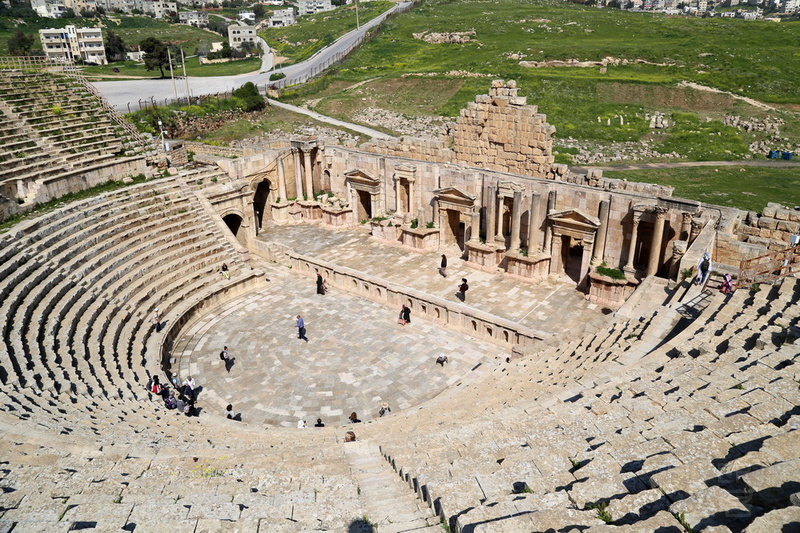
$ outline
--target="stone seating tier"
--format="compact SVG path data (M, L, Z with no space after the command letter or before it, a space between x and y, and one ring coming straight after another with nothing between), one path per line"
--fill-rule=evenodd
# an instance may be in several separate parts
M694 339L718 325L715 316L726 311L732 302L745 316L760 315L759 319L739 323L750 337L760 335L759 352L727 347L695 354L691 347L679 358L667 354L665 349L655 350L632 368L620 366L621 375L576 394L567 390L550 407L546 396L524 403L524 409L493 410L484 419L443 430L442 422L453 413L449 404L409 415L393 427L416 429L411 443L406 430L404 442L381 423L363 433L381 440L384 453L401 476L459 531L481 524L494 525L485 531L525 531L584 526L603 527L595 512L580 511L586 505L606 500L613 519L645 529L660 509L685 513L695 530L719 522L736 530L765 510L749 505L748 487L725 476L738 470L744 460L746 464L775 465L797 457L800 448L787 448L778 442L800 442L795 432L800 422L794 413L800 394L787 365L797 358L797 351L776 338L763 324L787 318L796 324L797 281L789 278L780 288L750 296L740 292L722 307L711 307L683 336ZM759 448L760 439L767 439L760 449L774 449L770 457L755 464L744 459ZM510 406L521 376L506 369L507 385L513 392L505 399ZM515 490L537 494L533 501L513 494ZM549 515L550 504L559 511L560 518ZM474 509L455 517L461 509ZM728 516L723 511L739 509ZM721 365L723 355L730 363ZM574 510L564 514L564 506Z

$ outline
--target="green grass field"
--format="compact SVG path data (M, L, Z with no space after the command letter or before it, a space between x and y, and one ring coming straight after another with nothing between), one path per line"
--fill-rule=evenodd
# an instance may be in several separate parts
M297 24L283 28L270 28L258 34L281 56L295 63L303 61L341 36L356 28L356 10L354 5L348 5L339 7L331 11L300 17ZM358 15L360 23L365 23L392 7L395 3L381 0L359 4Z
M652 183L671 186L675 188L673 196L760 212L768 202L775 202L789 206L800 205L800 167L782 167L722 166L720 167L703 167L614 171L604 171L604 177L623 179L630 181Z
M453 117L479 94L487 94L492 78L516 79L521 92L556 128L556 140L569 137L594 143L627 142L650 139L664 152L676 151L689 160L733 160L742 158L751 142L765 139L765 135L734 130L720 123L726 115L762 118L775 115L785 121L780 134L800 144L800 51L800 22L776 23L727 19L700 19L602 9L546 0L427 0L408 13L392 18L372 41L365 44L332 73L304 87L286 92L283 98L297 103L312 100L316 110L346 119L363 107L375 106L410 115L435 115ZM520 65L521 61L567 60L596 61L611 57L628 63L587 68L561 67L532 68ZM775 110L760 109L732 96L679 86L681 81L690 81L777 105ZM464 44L431 44L417 37L430 32L468 32L471 41ZM648 113L665 112L674 124L670 129L656 133L650 131Z
M221 76L242 74L257 71L262 63L260 58L254 57L223 63L200 65L197 57L187 58L186 72L188 76ZM142 77L147 78L160 77L160 70L147 71L142 63L129 61L122 63L115 63L104 66L87 66L82 68L85 75L90 79L94 79L98 76L105 80L112 80L127 77ZM175 76L182 76L183 72L182 67L174 66ZM165 75L169 78L169 70L165 67ZM119 73L113 72L113 68L119 69Z

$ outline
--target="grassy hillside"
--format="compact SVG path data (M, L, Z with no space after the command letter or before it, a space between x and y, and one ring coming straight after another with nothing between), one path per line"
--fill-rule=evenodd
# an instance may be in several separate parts
M312 56L318 51L331 43L339 37L356 28L356 10L355 5L348 5L339 7L331 11L300 17L297 24L283 28L269 28L259 34L281 56L286 58L292 62L301 62ZM395 3L382 0L359 4L358 19L362 25L392 7Z

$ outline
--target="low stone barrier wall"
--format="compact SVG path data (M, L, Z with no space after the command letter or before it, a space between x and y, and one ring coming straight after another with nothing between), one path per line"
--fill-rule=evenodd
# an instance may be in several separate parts
M316 276L315 269L319 269L328 286L366 298L399 310L404 303L412 309L412 316L424 318L460 332L510 348L518 346L529 346L545 340L550 335L481 311L372 276L365 273L298 254L290 251L287 255L293 269L298 273L312 278Z
M201 294L191 301L182 302L179 306L169 312L170 317L178 316L169 321L167 328L159 342L159 357L161 364L161 369L167 376L172 373L174 368L179 368L181 355L172 353L174 344L184 329L188 329L193 323L211 309L236 298L243 294L266 286L264 272L259 270L252 270L239 277L234 277L229 283L222 286L217 285L218 290L206 295Z

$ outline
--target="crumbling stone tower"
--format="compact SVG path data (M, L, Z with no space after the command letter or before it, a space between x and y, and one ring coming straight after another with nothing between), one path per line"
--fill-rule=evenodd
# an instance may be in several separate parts
M480 95L459 113L454 139L455 160L473 166L543 178L550 177L554 159L552 152L552 138L555 128L546 122L546 115L537 113L537 106L527 104L527 98L519 96L515 81L494 80L489 95Z

